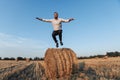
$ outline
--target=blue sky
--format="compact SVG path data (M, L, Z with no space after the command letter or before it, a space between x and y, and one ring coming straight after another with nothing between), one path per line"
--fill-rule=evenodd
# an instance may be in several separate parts
M43 57L45 52L47 48L55 48L55 45L53 40L51 36L51 34L53 30L52 25L49 23L41 22L35 19L35 17L38 17L50 19L53 18L53 14L56 10L59 14L59 17L67 19L68 18L75 18L75 20L69 23L63 23L63 39L64 45L63 47L71 48L77 55L78 56L87 56L101 54L105 54L106 52L113 51L120 51L120 36L119 38L120 32L120 0L34 0L11 0L13 1L5 0L0 0L0 56L3 57L16 57L20 56L27 57L34 57L36 56Z

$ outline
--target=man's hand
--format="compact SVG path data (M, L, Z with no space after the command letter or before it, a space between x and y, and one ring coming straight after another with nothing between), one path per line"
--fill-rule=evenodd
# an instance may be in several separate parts
M36 19L43 21L42 20L44 19L36 17Z
M74 18L70 18L69 21L75 20L74 19Z

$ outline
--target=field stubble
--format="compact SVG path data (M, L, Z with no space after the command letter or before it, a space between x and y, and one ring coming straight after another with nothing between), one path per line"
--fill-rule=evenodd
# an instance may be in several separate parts
M78 60L79 64L79 71L77 73L71 74L71 78L70 76L69 80L120 80L120 57L116 57L112 58L103 58L87 59L82 59ZM44 68L45 66L44 61L32 61L28 62L24 61L5 61L1 60L0 63L0 80L48 80L45 74L45 68ZM56 80L60 80L60 79L56 79ZM61 80L63 79L61 77L61 79Z

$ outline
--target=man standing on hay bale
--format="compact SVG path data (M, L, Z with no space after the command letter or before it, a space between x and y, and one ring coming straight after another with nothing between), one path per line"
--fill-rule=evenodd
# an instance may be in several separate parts
M65 22L69 22L75 19L72 18L68 19L66 19L58 18L58 13L56 12L54 12L54 19L44 19L36 17L36 19L37 19L44 22L51 22L53 26L54 30L52 34L53 39L56 44L56 47L59 47L58 40L57 42L56 36L59 35L59 38L61 46L63 45L62 38L62 24L60 23Z

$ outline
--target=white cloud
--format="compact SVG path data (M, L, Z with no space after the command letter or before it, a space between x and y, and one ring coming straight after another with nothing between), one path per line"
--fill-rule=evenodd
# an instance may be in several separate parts
M39 57L43 57L45 49L49 46L44 42L39 40L37 40L27 38L25 38L18 36L8 34L2 33L0 33L0 57L15 57L19 56L28 57L33 57L37 56Z

